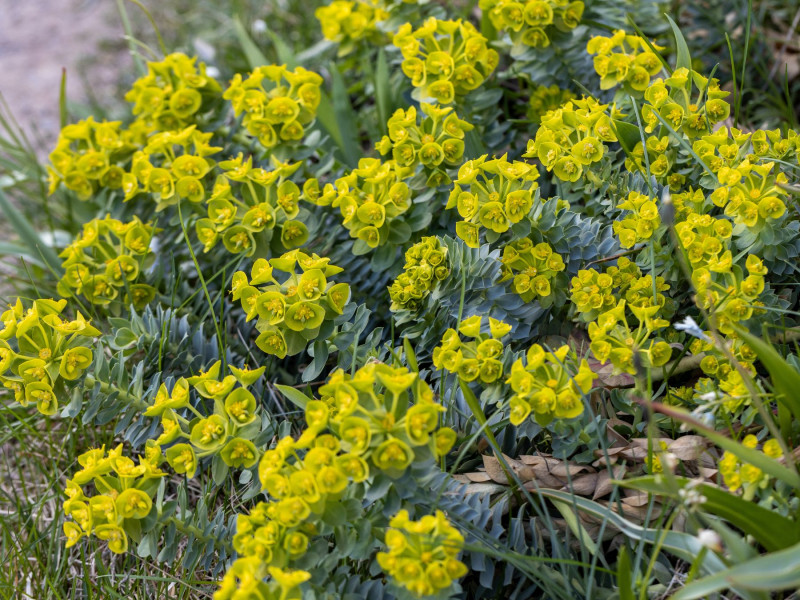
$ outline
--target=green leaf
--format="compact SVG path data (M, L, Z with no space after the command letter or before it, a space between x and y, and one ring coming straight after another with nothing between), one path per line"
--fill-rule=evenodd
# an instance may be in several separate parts
M233 20L234 33L240 45L250 67L254 69L260 66L270 64L266 57L261 51L248 34L238 17L234 17Z
M220 454L215 454L212 459L212 476L214 483L218 486L222 486L225 482L229 472L229 467L225 463Z
M60 277L61 269L61 263L55 251L44 243L32 225L19 209L12 206L7 197L0 190L0 209L6 218L11 227L18 235L20 240L26 248L30 256L42 261L56 274Z
M415 352L408 338L404 336L403 341L403 346L406 360L410 368L415 372L419 372L418 364Z
M62 129L68 124L68 116L66 92L67 76L66 68L62 68L62 74L59 93L59 104L60 126Z
M632 153L637 143L641 143L641 133L638 127L629 123L615 119L612 120L612 121L618 140L627 154Z
M785 466L780 462L755 449L745 447L740 443L706 426L693 418L685 411L672 407L654 404L659 411L685 424L707 438L719 447L732 453L745 463L749 463L759 468L765 473L786 483L796 489L800 489L800 476L796 471Z
M382 47L378 54L374 77L375 98L378 115L379 125L382 133L387 134L387 122L390 116L391 106L391 90L389 78L389 70L385 52Z
M770 375L776 399L779 402L791 411L796 420L800 420L800 396L798 392L800 388L800 373L787 362L774 348L770 343L766 342L767 336L762 339L752 335L740 327L736 327L737 332L740 336L755 353Z
M337 502L328 502L322 515L322 520L327 524L334 527L341 526L347 522L347 512L344 506Z
M705 483L695 487L706 499L702 506L703 511L719 516L755 539L769 551L780 550L800 542L800 528L796 522L720 488ZM687 478L677 477L672 480L677 483L677 487L671 487L663 477L646 476L617 482L617 485L678 499L680 490L689 484L691 480Z
M332 95L331 106L336 125L340 133L341 141L339 145L346 164L352 168L356 167L360 153L357 141L357 135L358 129L356 116L351 104L345 83L338 69L335 64L331 64Z
M563 517L567 524L582 546L586 548L593 556L597 554L597 545L580 522L576 513L571 503L552 500L553 504Z
M632 577L632 568L628 551L627 546L623 545L620 549L618 556L617 567L617 584L620 600L635 600Z
M684 37L677 25L669 15L665 15L671 27L675 37L677 58L676 59L676 69L682 68L691 69L691 58L688 46Z
M609 523L630 539L642 541L649 544L656 544L660 542L662 548L678 557L691 562L699 553L703 546L696 537L685 533L674 531L665 532L660 529L645 528L630 521L617 514L608 507L591 500L563 491L541 488L536 492L545 497L573 505L579 510ZM704 560L700 570L712 574L727 568L716 554L709 554Z
M800 544L782 550L757 557L687 585L672 596L672 600L690 600L710 597L715 592L732 588L756 591L772 592L800 588Z
M487 417L486 417L478 399L469 387L468 383L459 379L460 386L466 402L482 429L485 435L495 451L499 454L501 453L500 447L489 426Z
M287 385L275 384L275 387L289 400L301 409L305 409L306 405L311 399L303 393L297 389Z

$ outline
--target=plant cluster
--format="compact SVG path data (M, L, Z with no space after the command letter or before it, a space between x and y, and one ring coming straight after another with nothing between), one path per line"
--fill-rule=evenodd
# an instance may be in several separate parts
M10 438L65 436L53 481L60 496L36 498L36 506L62 507L47 519L67 541L59 561L104 548L109 577L122 573L150 598L191 592L161 589L149 565L165 564L219 600L326 598L661 598L683 582L675 598L710 597L727 589L747 600L800 587L797 441L800 437L798 329L800 138L785 122L758 126L742 117L743 77L730 84L695 55L670 17L647 19L648 3L484 0L456 6L451 3L335 0L313 11L298 11L322 40L294 54L295 38L231 23L242 50L201 60L177 52L146 64L127 94L130 112L122 121L86 120L63 127L48 167L50 232L44 236L17 211L8 212L21 239L1 246L22 255L19 298L0 316L0 403ZM70 597L103 597L87 571ZM43 538L35 518L22 535L4 536L0 544ZM259 54L267 38L277 62ZM31 586L54 580L25 573Z

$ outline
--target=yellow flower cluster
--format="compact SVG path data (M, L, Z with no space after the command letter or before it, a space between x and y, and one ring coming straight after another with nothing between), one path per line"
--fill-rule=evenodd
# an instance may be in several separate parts
M712 398L729 414L736 413L742 406L750 404L751 394L740 372L732 366L727 356L710 340L710 332L706 332L707 340L695 338L688 347L693 355L704 354L699 367L708 377L701 378L696 382L694 397L695 401L707 407L714 407L707 398ZM756 372L754 366L756 355L750 347L740 339L729 335L724 341L727 348L743 369L752 375Z
M371 473L374 468L393 477L400 477L412 462L445 455L456 441L456 433L448 427L439 427L439 416L445 409L434 401L432 389L415 373L403 368L394 368L379 362L370 362L351 376L340 369L334 372L320 389L319 417L314 417L317 422L324 418L345 451L360 457L369 463Z
M715 206L724 208L725 215L733 219L734 223L743 225L756 234L762 229L767 221L778 219L786 213L785 200L789 193L783 186L789 182L786 174L781 172L774 161L762 162L762 157L755 153L745 153L750 148L751 134L723 127L712 134L704 136L693 144L693 149L717 176L718 184L709 197ZM769 144L759 142L757 138L752 144L752 150L761 150L765 155Z
M244 253L250 257L257 249L256 237L263 231L269 232L265 243L277 227L281 233L281 244L289 249L301 246L308 239L308 230L304 223L296 219L299 213L300 188L288 178L300 167L301 163L284 163L271 156L273 170L252 167L252 156L245 158L240 154L235 158L222 161L217 166L223 172L217 177L207 202L207 217L197 220L195 227L199 240L204 244L204 251L208 252L221 241L228 252L235 254Z
M62 267L65 273L58 284L58 292L63 296L84 295L91 303L105 305L121 296L126 304L131 303L138 307L148 303L154 297L156 290L150 285L136 282L151 256L150 242L155 230L151 223L142 223L136 216L128 224L107 216L103 219L94 219L85 224L82 232L59 256L63 258Z
M584 11L584 2L577 0L572 1L566 0L480 0L479 7L487 13L494 27L498 30L507 30L513 43L538 48L550 46L550 39L547 30L551 25L561 31L570 31L579 25Z
M413 311L418 309L422 300L429 294L437 282L446 279L450 272L447 263L447 248L440 243L439 238L430 236L411 246L405 253L405 263L403 272L393 281L389 289L391 301L390 311L406 310Z
M625 161L625 168L632 173L638 172L646 175L649 167L649 173L659 181L666 182L672 187L678 188L685 180L685 176L671 171L675 160L675 150L671 147L669 135L665 135L660 138L656 136L647 136L644 144L640 141L636 143L634 147L627 155Z
M732 233L732 225L727 219L714 217L708 214L701 214L691 211L686 214L685 219L675 225L675 230L692 269L707 269L713 272L724 272L730 268L733 260L730 248L730 240Z
M89 346L91 339L100 335L100 331L91 325L79 312L73 321L64 321L61 315L66 305L67 300L37 299L28 309L19 299L0 315L2 326L0 330L0 383L14 394L14 399L21 405L35 404L39 412L49 416L55 414L58 408L58 398L67 395L66 387L69 382L77 380L92 363L94 354Z
M464 545L463 535L450 524L445 514L438 509L434 515L427 515L416 521L410 520L408 510L400 510L390 521L390 528L386 532L385 543L389 552L379 552L376 557L379 565L391 576L396 583L404 587L417 597L434 595L450 587L453 582L467 573L467 566L457 559Z
M320 192L318 179L309 179L303 187L305 199L314 204L339 208L345 226L349 231L351 236L361 242L368 251L386 243L388 238L392 221L407 211L411 207L410 189L403 180L410 174L411 168L403 167L393 160L383 162L375 158L361 158L356 169L335 181L335 185L328 182Z
M621 84L627 89L642 92L648 88L652 78L662 70L662 63L660 58L640 36L627 34L624 30L617 30L610 36L594 36L588 41L586 50L589 54L594 56L594 69L601 78L600 86L604 91ZM663 47L652 44L654 50L661 51Z
M163 132L152 135L144 148L133 155L131 166L131 173L134 177L123 186L126 201L141 193L148 193L156 203L156 210L160 211L185 199L193 203L201 203L205 198L205 191L208 186L207 178L215 165L214 161L208 157L220 151L220 147L211 146L209 142L213 133L203 133L194 126L190 126L185 129L174 132Z
M126 173L117 163L127 159L144 138L121 128L121 121L97 123L91 116L85 120L65 126L60 132L55 148L49 155L50 164L47 168L49 180L49 194L54 193L60 183L73 192L82 200L87 200L102 188L119 189L129 185L134 176Z
M405 109L398 109L387 122L388 135L383 137L375 147L381 154L385 155L391 152L393 158L400 166L414 168L421 163L428 177L427 183L431 188L451 181L443 167L459 165L464 153L464 134L474 128L471 124L459 119L451 107L440 107L429 104L421 103L420 107L425 116L418 125L417 120L417 112L414 106Z
M627 215L621 220L613 222L613 231L620 241L620 245L624 248L631 248L638 243L651 239L655 231L659 226L661 221L658 209L654 199L646 195L631 191L625 200L618 204L617 209L628 211L634 214Z
M651 286L650 296L640 294L640 299L648 299L638 307L623 299L613 308L599 315L596 321L589 322L588 333L591 340L590 347L596 359L602 362L611 361L615 371L636 375L637 370L636 356L640 365L645 368L662 366L668 362L672 354L672 347L661 338L650 338L654 332L668 326L669 322L664 319L656 317L663 305L663 295L658 299L660 303L654 303ZM633 329L629 326L626 314L626 306L639 322L637 329Z
M562 106L567 102L576 98L573 93L554 84L549 86L537 85L530 96L527 116L534 124L538 125L545 114Z
M243 125L252 136L258 139L264 147L270 149L283 142L294 142L302 139L305 133L305 127L313 121L321 98L320 87L323 81L322 76L298 66L293 72L284 65L268 65L257 67L244 81L239 73L234 76L223 97L231 102L235 116L244 113Z
M65 493L67 497L63 504L64 514L74 520L64 522L63 529L67 539L66 548L73 546L82 538L92 534L99 539L107 542L108 547L113 553L122 554L128 549L129 537L136 539L141 535L140 521L148 516L153 506L153 498L159 486L159 480L166 474L158 468L163 459L159 447L148 448L144 457L140 456L137 465L131 458L123 456L121 444L107 453L104 447L90 450L77 458L82 469L74 473L72 479L66 482ZM89 495L89 484L93 484L96 494Z
M734 492L743 487L745 497L751 500L758 488L765 488L770 478L760 468L748 463L743 463L735 454L725 451L719 462L719 471L726 486ZM776 439L770 439L763 443L761 451L767 456L774 459L780 459L783 455L780 445ZM742 443L746 448L756 449L758 445L758 439L751 434L744 437Z
M301 570L284 570L274 567L268 567L256 557L237 558L228 570L220 583L220 587L213 596L213 600L301 600L302 596L299 586L311 577L309 572ZM268 582L263 581L268 574L272 579Z
M695 71L684 68L677 68L668 79L657 79L649 83L644 95L645 103L642 108L642 116L647 134L663 125L657 114L674 130L684 134L691 140L710 133L709 127L726 119L730 114L730 105L724 100L730 93L720 90L718 81L714 79L709 80Z
M527 302L531 302L535 299L543 300L552 294L554 280L557 274L565 270L565 265L561 256L553 251L552 247L546 242L542 242L535 245L528 237L510 243L504 247L501 262L501 276L498 282L512 280L512 289Z
M582 320L589 321L596 319L599 314L611 309L616 305L618 295L622 295L634 280L641 277L641 271L637 265L625 256L618 258L617 265L607 268L603 274L594 269L579 270L577 275L571 280L571 300L580 314Z
M317 429L310 428L296 441L288 436L281 439L275 447L266 451L259 465L259 477L263 490L269 494L270 501L258 503L249 514L237 516L237 531L233 540L234 548L240 556L255 557L264 564L282 568L307 553L310 538L318 532L315 522L320 519L328 503L334 504L340 502L351 482L362 482L369 476L369 468L361 457L351 453L341 452L341 442L331 435L316 436ZM311 413L320 412L319 401L310 401Z
M205 64L180 53L173 53L165 57L161 62L147 62L147 74L134 82L131 89L125 94L125 100L133 104L132 112L148 131L176 131L196 123L198 114L202 113L204 108L208 108L209 101L219 98L221 88L218 82L207 74Z
M176 472L191 478L195 475L200 459L217 454L227 466L233 468L248 468L254 465L260 454L251 440L259 431L257 400L247 388L263 374L265 367L253 370L241 369L230 366L231 374L220 379L221 362L217 361L205 372L189 378L180 378L169 392L165 384L161 384L151 405L143 411L145 416L160 418L162 433L154 442L158 447L172 444L178 439L184 440L169 447L166 451L166 460ZM192 389L202 398L213 400L215 409L211 416L204 415L192 404L190 395ZM178 413L187 408L195 417L190 421Z
M590 391L596 375L591 370L586 359L582 359L576 372L565 363L569 353L569 347L565 345L552 352L546 351L536 343L527 350L525 364L520 357L512 366L510 375L507 380L514 392L509 402L509 418L511 423L517 426L523 423L532 413L537 423L543 426L548 424L555 418L574 418L583 413L584 405L581 397Z
M295 355L304 350L309 342L319 337L320 329L341 314L350 297L350 286L345 283L335 283L328 278L341 272L342 268L329 264L329 258L322 258L315 254L308 255L298 250L293 250L270 260L260 258L254 262L249 280L244 272L238 271L233 275L231 292L234 301L240 301L248 320L258 316L257 328L260 334L255 342L260 349L279 358ZM273 269L288 273L288 277L281 283L274 277ZM298 266L301 273L296 272Z
M717 328L722 334L729 335L734 333L732 325L750 318L757 313L761 304L757 299L764 292L767 269L756 255L747 255L745 268L749 274L745 278L740 267L726 260L716 268L706 267L695 268L692 273L692 282L696 290L695 299L700 307L710 311ZM731 251L726 249L726 254Z
M394 35L393 44L401 50L404 59L401 66L403 73L411 79L412 85L421 91L422 96L435 99L440 104L451 104L460 96L478 88L497 66L499 58L498 53L487 45L488 40L476 30L471 23L464 21L445 21L430 17L419 28L413 29L410 23L403 24Z
M603 159L607 149L604 144L617 141L610 117L606 113L607 105L601 104L592 98L569 100L559 108L544 115L534 140L528 140L527 151L523 156L531 158L538 158L549 172L553 171L556 177L565 181L576 182L582 175L585 168Z
M444 370L457 374L460 380L470 382L478 379L485 384L491 384L502 379L504 372L503 362L505 350L504 344L500 340L511 331L511 326L494 318L489 318L489 334L480 332L483 320L481 316L475 315L462 321L457 331L451 328L444 333L441 344L434 349L432 358L434 366L437 370ZM473 339L469 341L462 340L459 334Z
M494 240L500 234L509 230L512 225L523 220L531 210L538 185L539 172L536 168L522 161L508 161L506 156L489 160L487 155L468 161L461 166L446 207L447 209L456 208L463 221L456 222L456 234L470 247L479 248L481 227L488 229Z
M400 477L412 462L445 455L454 444L456 435L452 429L438 427L439 413L445 409L434 402L432 389L414 373L373 361L350 375L341 370L335 371L320 389L320 399L307 400L304 410L307 427L297 440L287 436L280 439L274 447L265 451L259 463L259 480L270 499L255 506L249 515L239 515L233 545L240 557L223 581L219 598L240 598L231 594L237 589L259 589L268 567L273 578L278 578L273 568L283 568L306 553L311 537L318 534L327 504L341 502L353 482L364 482L373 472L382 471L393 477Z
M383 36L377 27L377 23L387 19L390 15L374 0L335 0L328 5L319 7L313 13L320 23L323 36L327 39L340 45L339 56L344 56L355 50L358 42L365 40L375 43L383 43Z

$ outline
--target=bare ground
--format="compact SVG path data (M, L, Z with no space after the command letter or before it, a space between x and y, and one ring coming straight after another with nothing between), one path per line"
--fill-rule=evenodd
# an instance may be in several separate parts
M74 104L84 104L93 98L102 106L113 106L117 83L121 74L133 64L122 40L122 26L113 0L0 0L0 93L8 103L13 114L25 130L34 135L41 154L48 154L59 131L59 89L63 68L67 74L67 97Z

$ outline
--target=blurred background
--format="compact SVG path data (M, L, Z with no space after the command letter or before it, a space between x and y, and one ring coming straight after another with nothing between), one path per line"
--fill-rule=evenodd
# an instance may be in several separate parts
M158 36L149 19L155 21L167 51L179 50L199 57L217 70L224 82L235 71L248 69L234 29L238 19L268 58L273 59L268 29L278 33L285 42L297 49L310 46L322 37L312 9L327 2L320 0L75 0L0 0L0 92L7 106L0 106L0 115L15 118L40 157L45 157L54 143L60 124L59 100L62 69L66 70L66 108L71 121L93 114L99 118L125 118L124 92L137 75L131 48L142 61L160 54ZM694 56L709 70L718 64L715 75L724 84L731 79L731 50L737 71L741 73L748 19L751 25L748 77L744 109L748 113L748 96L759 92L759 108L753 106L748 116L755 126L785 120L796 126L800 67L800 0L751 0L752 10L748 13L748 0L697 0L665 2L662 8L684 27ZM730 36L730 52L724 34Z

